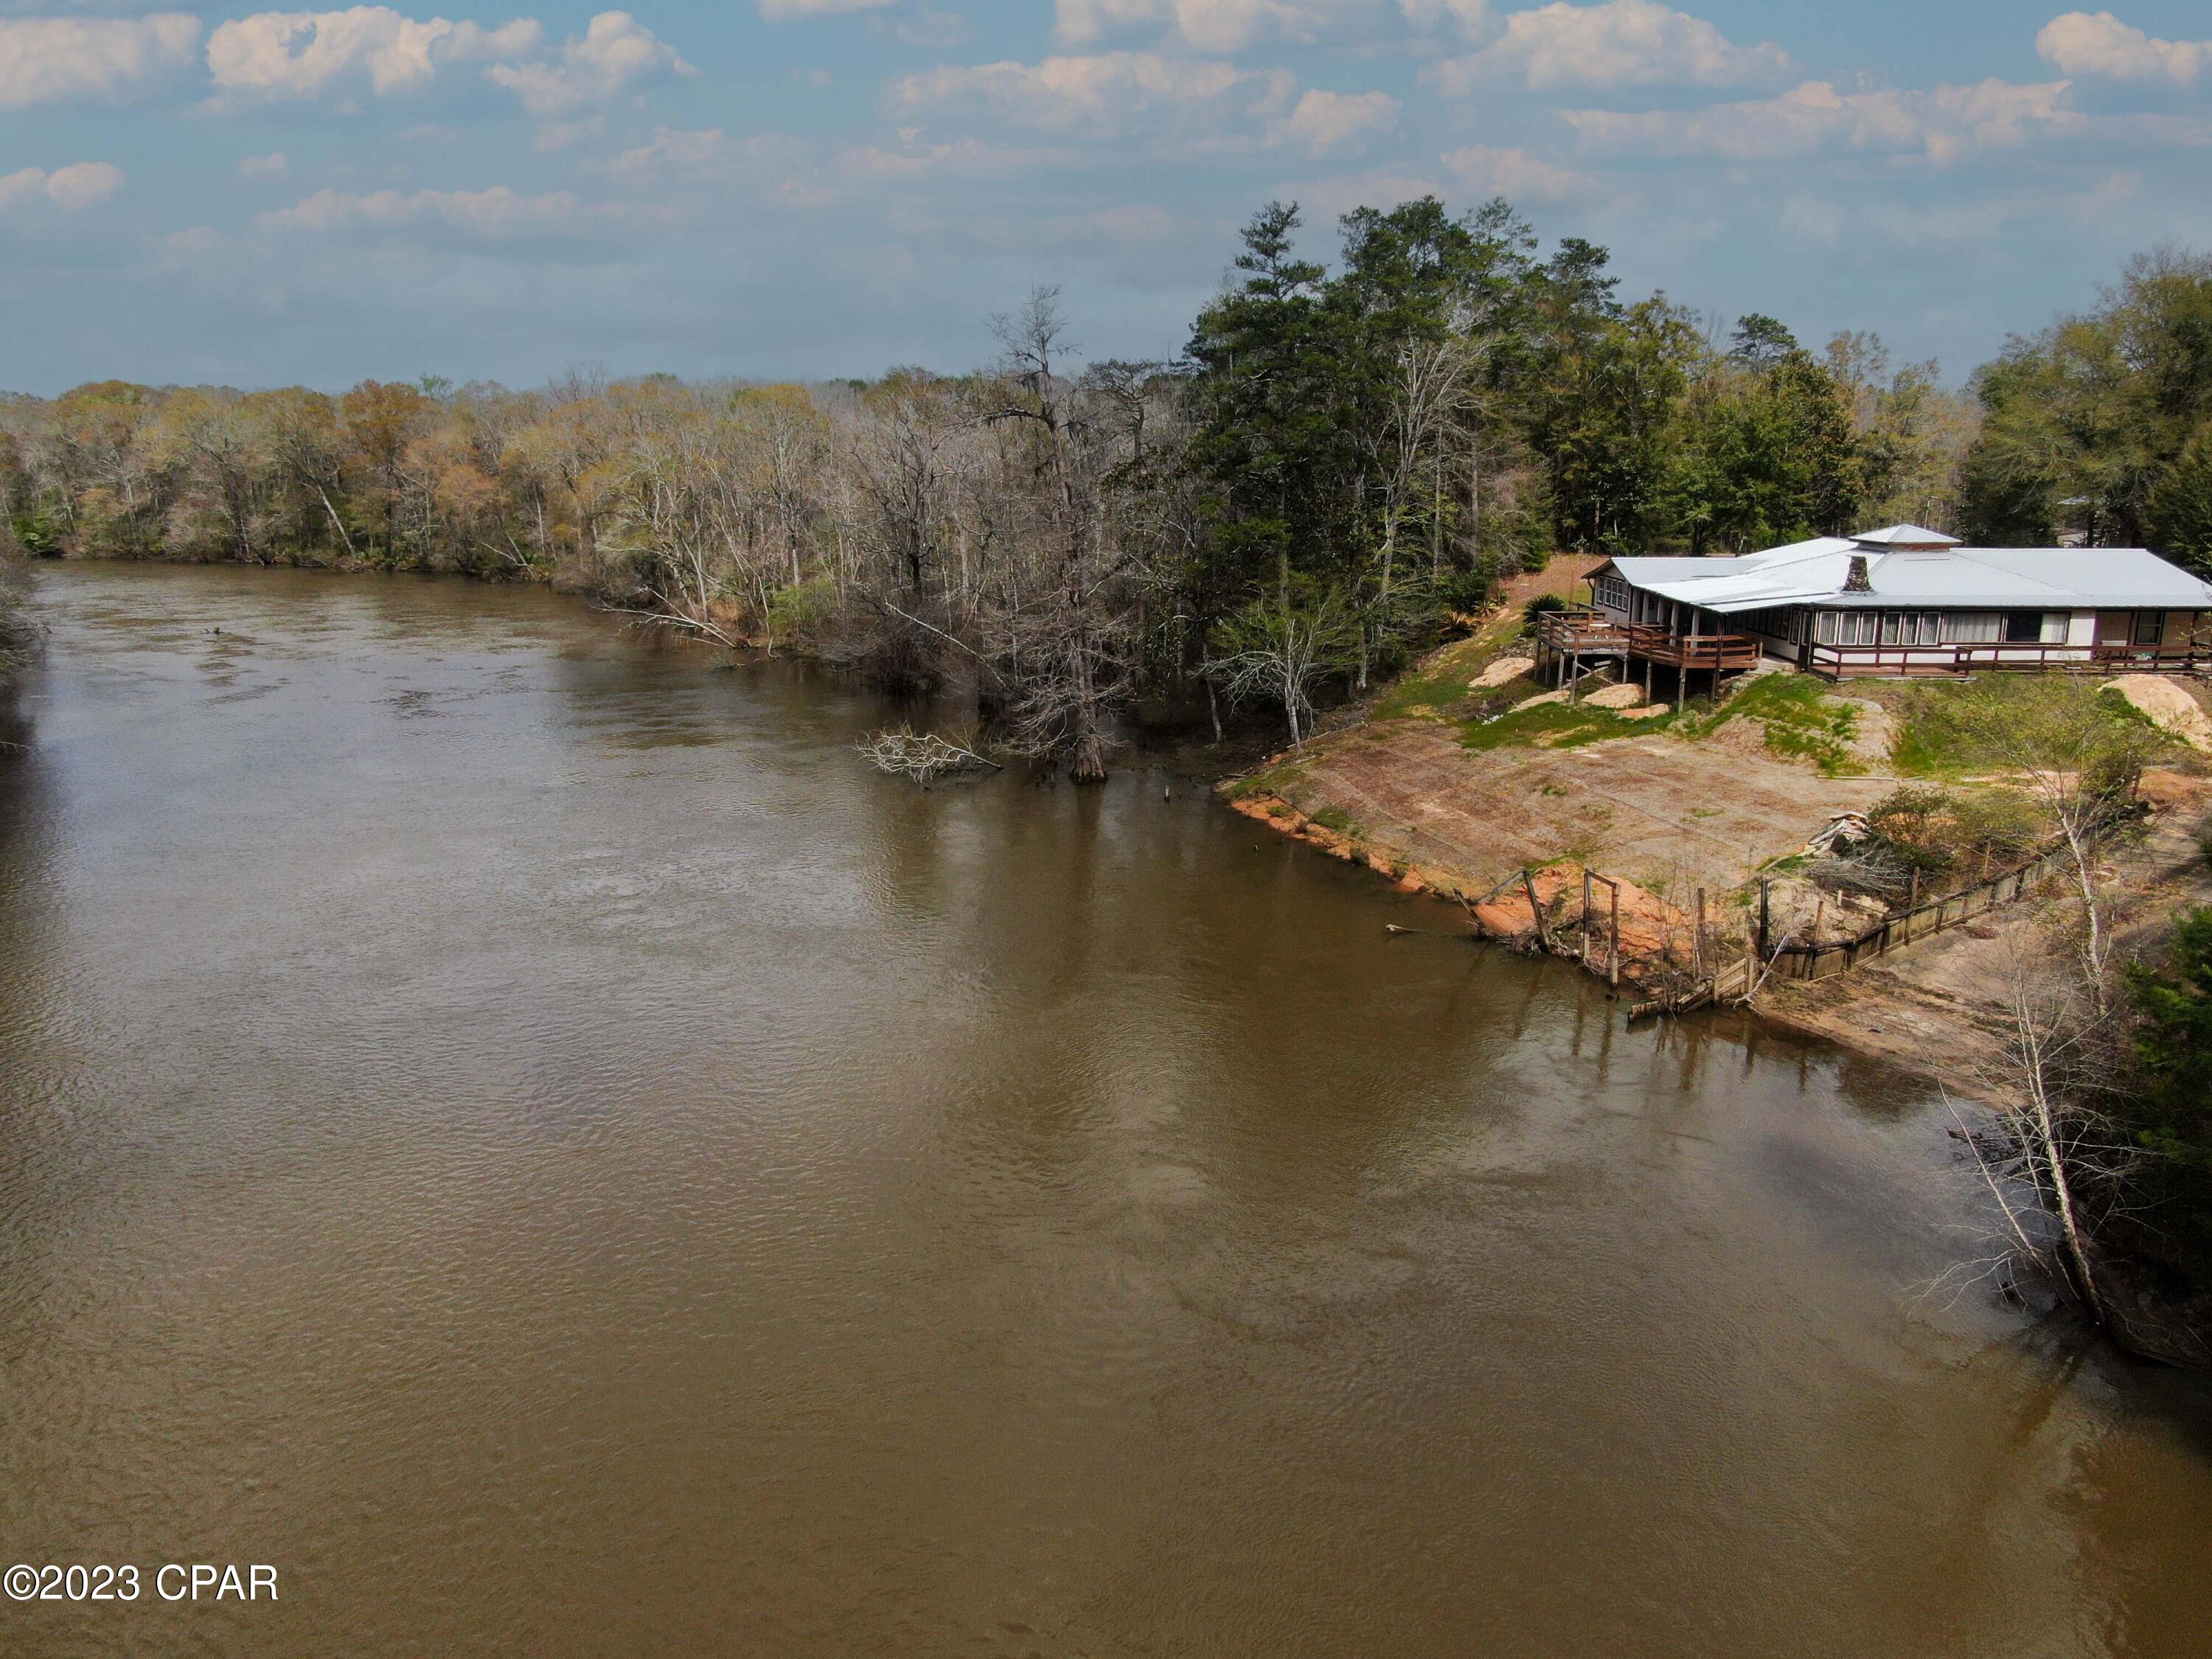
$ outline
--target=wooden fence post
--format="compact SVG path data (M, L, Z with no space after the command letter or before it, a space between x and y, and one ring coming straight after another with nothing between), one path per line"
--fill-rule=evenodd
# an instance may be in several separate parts
M1611 884L1611 938L1609 967L1610 983L1615 988L1619 987L1620 969L1620 948L1619 883L1614 881Z
M1522 878L1531 908L1540 943L1547 952L1551 950L1551 941L1542 907L1539 901L1530 872L1525 866L1522 872Z
M1583 902L1580 927L1580 957L1586 968L1589 961L1590 920L1593 900L1592 878L1590 872L1586 866L1583 872Z
M1705 977L1707 959L1706 943L1706 890L1702 885L1696 890L1695 904L1695 921L1696 931L1693 944L1693 970L1700 980Z

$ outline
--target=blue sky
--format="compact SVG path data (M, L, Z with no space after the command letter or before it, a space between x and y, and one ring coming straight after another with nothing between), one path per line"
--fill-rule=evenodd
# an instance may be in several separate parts
M1270 196L1300 199L1324 256L1338 211L1433 190L1459 206L1504 193L1550 239L1579 234L1610 246L1627 291L1658 289L1723 318L1764 309L1815 343L1840 327L1877 330L1899 359L1936 356L1956 380L2019 331L2089 301L2130 252L2163 242L2212 246L2212 8L2157 0L2096 14L1988 0L1787 7L1714 0L1534 5L1473 0L639 0L634 12L517 0L515 10L368 6L323 12L93 0L0 1L0 387L49 393L89 378L325 386L431 373L532 385L569 366L764 376L869 374L897 362L964 368L988 355L988 319L1041 282L1062 284L1081 344L1095 356L1171 356L1234 252L1236 228Z

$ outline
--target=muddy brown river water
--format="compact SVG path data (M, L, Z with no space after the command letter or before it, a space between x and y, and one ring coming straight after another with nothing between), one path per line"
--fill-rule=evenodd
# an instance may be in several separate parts
M0 1604L5 1655L2187 1656L2212 1651L2212 1412L2202 1382L2136 1369L1946 1270L1986 1252L1976 1190L1923 1087L1832 1054L1717 1024L1627 1032L1594 981L1455 941L1383 933L1452 918L1275 837L1140 767L1091 792L994 781L924 794L870 773L849 746L878 707L825 675L659 648L550 593L410 579L49 563L38 573L52 649L1 724L0 1010L0 1563L270 1563L276 1603Z

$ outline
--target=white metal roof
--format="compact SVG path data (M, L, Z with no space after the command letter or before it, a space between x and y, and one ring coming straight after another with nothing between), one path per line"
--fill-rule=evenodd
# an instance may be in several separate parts
M1976 549L1957 544L1933 548L1920 539L1936 533L1905 525L1852 538L1823 538L1732 558L1621 557L1612 566L1634 587L1723 615L1792 604L1826 608L1929 607L1996 610L2127 608L2212 609L2212 586L2144 549ZM1869 591L1846 591L1855 558L1864 561ZM1879 550L1901 542L1904 550Z
M1854 535L1850 539L1860 545L1887 550L1896 549L1941 550L1964 546L1962 540L1919 526L1906 524L1889 526L1881 530Z

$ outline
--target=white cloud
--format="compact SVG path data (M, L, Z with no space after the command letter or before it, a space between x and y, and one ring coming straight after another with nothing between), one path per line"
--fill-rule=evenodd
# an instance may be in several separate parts
M542 153L556 152L604 135L606 128L606 118L602 114L573 121L546 123L539 128L533 139L533 148Z
M1650 0L1607 0L1607 3L1580 7L1560 1L1508 16L1501 38L1478 53L1435 64L1431 75L1446 93L1459 96L1485 79L1516 76L1534 91L1573 86L1611 88L1662 85L1730 86L1778 79L1797 67L1788 52L1771 42L1741 47L1729 41L1712 23Z
M982 111L1018 127L1110 136L1138 131L1158 136L1221 128L1256 118L1273 119L1288 109L1296 79L1286 70L1246 70L1224 63L1165 58L1158 54L1121 52L1095 55L1051 57L1033 65L1007 61L971 67L945 66L903 77L895 88L895 101L908 110Z
M902 43L921 48L941 51L956 47L967 39L970 30L965 18L957 14L935 12L924 4L918 4L914 14L896 27L894 32Z
M1352 22L1370 20L1382 12L1381 0L1055 0L1055 35L1064 45L1091 46L1112 34L1137 31L1167 33L1201 52L1235 52L1267 40L1308 45Z
M104 161L70 164L50 172L31 167L0 176L0 210L41 196L66 210L79 210L106 200L121 188L126 179L121 169Z
M908 142L895 151L871 145L848 150L842 159L842 167L855 178L869 181L909 182L930 178L965 179L1004 177L1044 163L1064 162L1073 158L1068 151L996 146L971 138L946 143L927 144Z
M685 130L661 127L648 141L584 169L629 184L711 185L763 205L812 210L858 200L909 205L917 199L914 187L932 181L964 182L1005 177L1045 162L1066 162L1074 158L1066 150L1013 149L966 138L946 143L922 144L913 133L902 134L897 150L871 145L832 147L781 132L734 137L721 129Z
M592 17L582 37L570 36L553 55L538 21L521 17L493 27L438 17L414 20L387 6L362 5L329 12L264 12L222 24L209 40L207 62L220 97L230 101L324 98L359 89L387 97L422 91L451 67L483 64L485 78L516 94L532 114L545 117L563 114L654 80L696 71L627 12L609 10Z
M1545 161L1522 149L1469 146L1447 152L1438 158L1468 194L1485 198L1501 197L1516 204L1559 202L1589 198L1606 194L1603 185L1590 175Z
M237 171L240 177L250 180L264 181L280 180L289 174L289 161L284 152L279 150L264 156L249 156L242 158L238 164Z
M2129 80L2164 81L2186 87L2212 67L2212 41L2177 41L2152 37L2140 28L2121 22L2111 11L2091 14L2075 11L2056 17L2039 32L2035 41L2040 56L2064 74Z
M1322 224L1355 209L1365 206L1385 210L1428 196L1442 196L1446 192L1438 183L1429 179L1382 172L1369 172L1285 182L1275 194L1298 203L1310 223Z
M711 176L725 171L730 166L735 148L721 128L687 131L659 127L650 142L623 151L612 161L599 167L596 170L617 175L635 177L684 176Z
M443 228L474 240L498 241L550 234L577 234L587 228L590 219L606 216L609 210L586 206L568 191L527 197L503 185L479 191L423 190L407 196L392 189L362 194L319 190L289 207L257 215L258 227L324 233L364 228L385 231L415 228Z
M558 114L587 103L611 98L636 86L672 76L696 75L696 70L627 12L610 11L592 17L584 35L566 40L558 61L524 64L496 64L487 72L490 80L514 92L532 113L543 116Z
M187 64L201 27L198 18L182 13L164 13L137 19L88 19L58 17L0 19L0 109L86 97L115 97L141 82Z
M1409 24L1418 31L1434 32L1449 29L1471 41L1480 40L1496 32L1486 0L1401 0L1401 9Z
M1315 89L1305 92L1290 114L1275 125L1270 136L1274 142L1298 146L1316 155L1339 148L1364 136L1391 131L1397 125L1401 106L1396 99L1381 92L1352 94Z
M866 10L879 9L897 3L900 0L759 0L758 9L761 17L771 21L846 15Z
M532 20L519 19L492 29L440 18L415 21L386 6L356 6L341 11L261 13L222 23L210 38L206 61L218 91L234 99L309 98L362 83L380 96L413 91L431 82L443 66L517 57L542 46L542 27Z
M2022 85L1991 79L1971 87L1939 86L1929 91L1881 90L1846 94L1825 82L1808 82L1773 98L1719 105L1702 110L1629 113L1590 110L1561 111L1588 148L1619 153L1716 156L1743 162L1791 159L1832 148L1893 154L1923 153L1936 163L1949 162L1971 151L2016 148L2039 134L2079 130L2083 118L2063 106L2069 82Z

